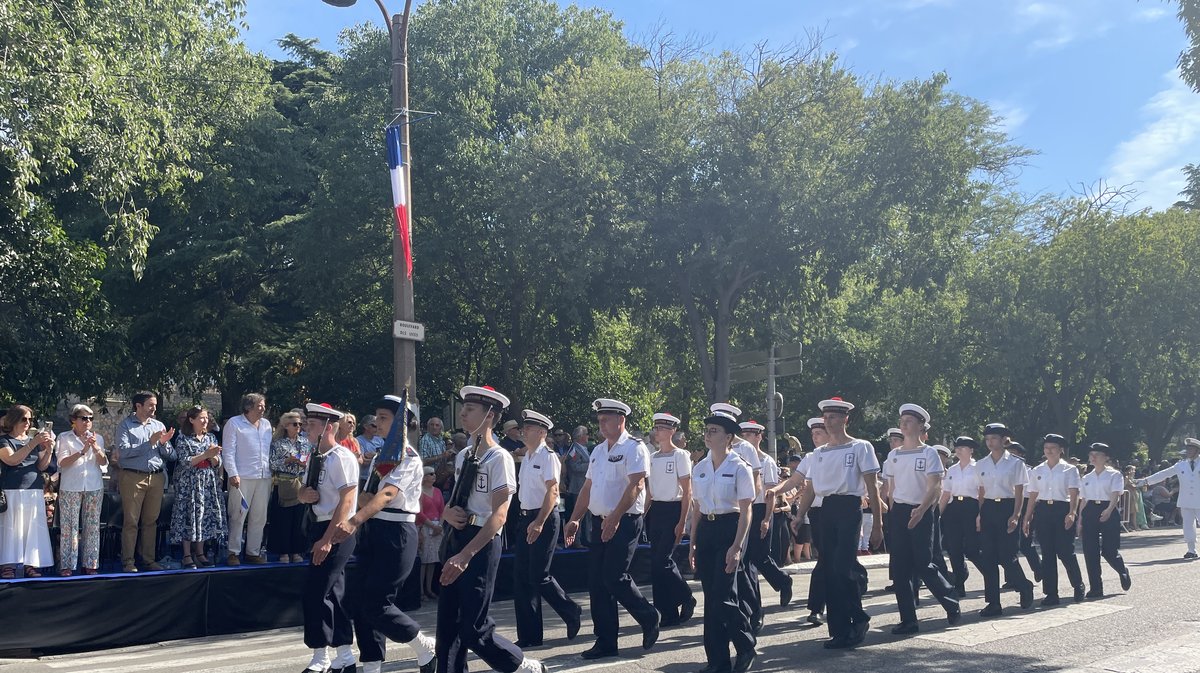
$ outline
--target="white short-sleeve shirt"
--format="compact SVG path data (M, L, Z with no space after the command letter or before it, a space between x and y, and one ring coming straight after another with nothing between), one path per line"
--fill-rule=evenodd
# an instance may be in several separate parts
M519 480L520 488L518 496L520 510L541 510L548 488L546 483L552 481L558 483L560 479L561 464L558 455L552 451L543 443L531 452L526 454L525 459L521 463L519 471Z
M979 484L975 460L971 460L965 467L961 463L956 463L947 469L943 481L943 491L948 493L953 497L967 497L978 500L979 490Z
M1102 472L1097 473L1094 469L1081 479L1081 496L1084 500L1108 502L1114 492L1119 493L1125 491L1123 474L1119 471L1109 466Z
M897 448L890 452L881 468L882 476L889 484L892 501L903 504L920 505L924 499L928 489L929 476L942 474L944 470L937 450L927 444L911 449Z
M493 493L503 491L509 498L517 488L515 464L512 454L498 445L494 445L479 458L479 468L469 494L466 508L469 513L485 519L493 514L492 501ZM469 445L456 455L456 479L460 476L467 454L475 450L473 445Z
M1080 489L1079 473L1076 467L1061 460L1055 467L1050 467L1048 462L1044 462L1032 469L1030 475L1030 480L1027 490L1029 497L1035 497L1042 501L1050 500L1066 502L1070 500L1070 489Z
M759 452L759 456L762 464L762 476L763 490L756 495L754 502L757 504L765 504L765 489L776 485L780 483L780 470L776 460L764 452Z
M810 453L803 456L800 463L797 467L797 471L804 475L807 479L811 468L814 461L811 460L813 454ZM822 506L823 500L823 496L819 494L814 494L814 498L810 508L818 508Z
M399 493L387 504L387 509L397 509L410 514L416 514L420 512L420 501L422 482L424 477L423 464L418 452L410 446L406 446L401 460L381 481L381 486L386 485L394 486L399 489ZM387 519L390 513L381 511L374 516L383 519Z
M586 478L591 480L589 511L598 516L607 516L613 511L625 493L631 475L640 474L645 475L649 468L650 458L649 452L643 442L632 437L626 431L611 448L607 439L592 449ZM642 489L626 514L643 514L645 509L645 489Z
M758 450L746 440L740 437L735 437L731 449L751 468L752 472L760 472L763 468Z
M337 445L324 455L317 489L319 498L313 505L313 514L320 520L328 520L332 515L340 499L340 491L348 486L359 487L359 466L356 458L348 448ZM357 499L353 499L346 518L355 514L357 510ZM310 460L309 465L314 463Z
M991 454L976 463L976 470L979 482L984 490L984 498L989 500L1002 499L1010 499L1015 497L1015 487L1027 485L1027 470L1024 461L1006 450L998 461L993 461Z
M753 475L748 465L735 454L731 452L715 469L710 455L698 463L692 471L693 499L697 505L701 514L725 514L740 511L739 501L753 498L755 494Z
M651 454L648 482L651 499L655 501L668 502L674 502L682 499L683 490L679 479L690 479L693 466L689 453L682 449L677 448L668 453L657 451Z
M69 467L60 468L59 491L74 492L100 491L103 487L102 475L107 472L107 465L98 465L95 452L104 452L104 440L97 432L95 436L96 444L92 453L81 458ZM67 457L84 451L83 440L71 430L58 435L56 443L56 453L59 464Z
M837 446L827 444L810 453L809 471L805 473L807 480L812 484L815 494L826 497L833 495L848 495L860 497L867 495L863 475L877 473L880 467L872 445L867 441L853 438L849 443Z

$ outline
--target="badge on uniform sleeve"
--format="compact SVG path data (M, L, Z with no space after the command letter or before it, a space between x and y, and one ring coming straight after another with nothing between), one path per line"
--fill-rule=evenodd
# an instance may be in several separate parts
M915 462L915 467L916 471L924 471L926 467L926 458L917 458Z
M488 493L489 491L489 484L488 473L481 472L477 475L477 479L475 487L475 492Z
M847 453L845 457L844 463L846 467L851 467L855 465L855 454L851 453Z

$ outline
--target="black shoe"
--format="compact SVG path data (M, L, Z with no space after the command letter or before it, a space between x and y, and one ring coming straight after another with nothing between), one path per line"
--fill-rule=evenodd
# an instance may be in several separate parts
M689 596L688 598L680 608L680 615L679 622L684 623L688 621L693 617L695 608L697 604L696 598Z
M710 664L696 673L731 673L732 670L727 662L723 665L719 665Z
M1020 605L1022 609L1028 609L1033 606L1034 598L1034 590L1033 585L1029 585L1020 592Z
M988 618L1001 616L1003 613L1002 607L998 604L992 603L987 605L978 613L980 618Z
M1189 551L1182 557L1186 560L1198 559L1197 553Z
M614 657L618 656L619 652L617 648L603 648L597 644L580 654L583 659L591 660L610 657Z
M341 668L331 668L329 673L357 673L358 669L357 664L351 664Z
M734 664L732 669L733 673L743 673L749 670L756 657L756 652L752 647L749 651L737 654Z
M1047 596L1042 599L1040 605L1043 607L1047 607L1056 606L1060 604L1060 600L1058 596Z
M919 630L919 626L917 622L903 622L893 627L890 631L892 635L908 635L917 633Z
M961 608L959 604L955 603L946 610L948 626L956 626L961 620Z
M826 649L845 649L854 647L854 645L848 638L842 637L835 637L828 640L823 643L823 647Z
M751 626L752 634L757 637L761 631L764 625L764 618L759 618L751 621Z
M853 624L853 633L850 639L851 646L856 646L864 641L869 628L869 619Z
M1094 587L1086 593L1086 599L1099 599L1104 597L1103 587L1098 588Z
M793 585L793 581L789 578L787 582L780 592L780 606L786 607L792 601Z
M649 627L643 629L643 634L642 645L643 649L648 650L652 648L659 638L660 630L658 620L656 614L655 623Z
M1085 596L1085 588L1082 584L1074 589L1073 598L1075 602L1080 602L1084 600Z
M329 665L325 665L322 669L316 669L309 667L307 667L300 672L302 673L332 673L333 669L330 668Z
M519 639L513 643L519 648L523 649L535 647L541 647L544 643L541 641L528 641Z
M1128 591L1131 586L1131 578L1130 573L1126 572L1120 575L1120 581L1123 591Z
M884 587L883 591L888 592L893 592L895 591L894 584L889 584Z
M419 673L435 673L436 669L437 659L436 657L430 659L430 661L423 665L419 666ZM543 666L543 671L545 670Z
M574 619L567 621L567 639L570 641L574 639L579 633L581 626L582 609L580 608Z
M807 623L816 626L820 626L824 624L824 617L822 613L818 612L811 612L806 619Z

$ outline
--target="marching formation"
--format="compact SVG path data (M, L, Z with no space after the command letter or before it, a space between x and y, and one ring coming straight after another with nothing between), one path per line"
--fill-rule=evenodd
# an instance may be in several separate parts
M987 455L976 461L977 439L960 435L952 448L927 444L931 415L917 404L903 404L888 438L892 449L881 464L871 443L848 434L851 403L836 397L819 402L820 416L807 421L815 446L783 480L776 460L760 449L764 426L740 420L741 410L728 403L713 404L704 422L705 456L697 463L673 441L682 421L666 412L653 414L654 452L625 428L632 409L620 400L601 398L592 403L603 439L591 452L584 482L561 530L566 546L585 534L589 557L588 603L595 642L580 654L586 660L617 656L621 607L640 625L642 649L654 648L661 630L691 621L699 604L672 553L687 539L687 563L703 590L702 620L706 673L750 671L764 617L760 580L768 581L785 607L793 600L793 578L781 571L769 552L775 498L797 490L799 517L808 516L818 560L810 576L807 598L808 622L828 625L827 649L853 648L864 641L871 619L862 607L867 575L858 558L862 536L878 546L886 533L890 572L900 618L893 635L918 633L917 598L922 584L944 610L949 625L959 624L969 562L984 578L986 604L979 618L1001 616L1001 572L1024 610L1033 606L1036 582L1042 583L1042 606L1060 603L1057 564L1064 566L1074 601L1104 596L1101 558L1114 570L1124 591L1131 579L1120 554L1120 517L1116 510L1125 485L1104 443L1090 445L1087 474L1066 460L1067 439L1055 433L1043 437L1044 462L1030 469L1005 425L993 422L983 429ZM444 513L437 618L433 637L397 607L397 597L417 553L417 520L423 468L419 453L406 440L416 425L414 409L401 397L386 395L374 405L379 426L392 428L360 495L357 467L349 451L334 441L333 426L342 413L326 405L308 404L307 433L320 443L306 469L300 500L311 505L309 533L313 554L304 589L305 643L314 653L307 671L356 671L351 644L357 635L364 673L380 671L387 639L408 645L422 673L465 673L470 651L496 672L544 673L546 666L522 651L543 645L543 601L565 622L569 641L578 637L584 612L549 573L559 536L560 457L545 444L554 421L533 409L518 415L527 451L520 466L520 493L513 456L501 448L493 431L510 400L488 386L462 388L459 423L473 438L455 458L454 487ZM516 521L514 596L518 640L503 638L489 615L502 551L501 532L510 518ZM1195 470L1200 441L1187 439L1187 458L1138 485L1179 477L1188 558L1195 558L1195 523L1200 504L1200 475ZM643 534L649 545L653 603L640 591L629 568ZM345 565L353 553L362 567L356 585L346 588ZM1086 584L1075 554L1075 537L1082 537ZM1017 553L1029 557L1034 579L1025 577Z

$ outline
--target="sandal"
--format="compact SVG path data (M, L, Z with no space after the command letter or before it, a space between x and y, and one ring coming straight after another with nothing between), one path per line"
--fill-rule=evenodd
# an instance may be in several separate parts
M15 568L13 566L5 565L0 570L0 579L9 580L16 578L15 572Z
M214 564L212 560L206 555L195 556L195 560L199 566L206 567L212 567Z
M30 566L24 566L24 577L29 578L38 578L43 577L41 573L37 568Z
M59 571L59 575L62 577L70 577L74 574L72 570L64 568Z
M191 555L184 555L181 561L181 567L189 569L195 569L198 567L196 563Z

